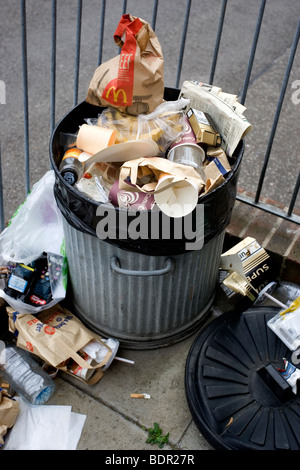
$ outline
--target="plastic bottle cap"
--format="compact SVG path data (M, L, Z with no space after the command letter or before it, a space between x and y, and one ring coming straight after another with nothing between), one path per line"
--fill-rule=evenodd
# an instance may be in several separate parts
M65 171L67 172L63 173L63 177L66 182L71 185L74 185L77 180L76 176L75 175L75 174L70 171Z

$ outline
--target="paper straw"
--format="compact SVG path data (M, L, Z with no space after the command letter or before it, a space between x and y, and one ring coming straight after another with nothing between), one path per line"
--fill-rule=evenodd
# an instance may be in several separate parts
M122 358L117 356L116 356L113 358L119 361L127 363L134 364L134 361L127 359Z

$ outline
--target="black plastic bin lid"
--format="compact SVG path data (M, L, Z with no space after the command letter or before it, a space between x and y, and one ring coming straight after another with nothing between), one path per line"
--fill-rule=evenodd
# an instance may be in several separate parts
M290 361L292 353L267 325L267 321L278 312L278 307L261 307L251 308L241 314L234 311L222 314L211 322L198 336L191 347L186 364L185 382L187 401L194 420L200 432L215 449L222 450L299 450L300 438L300 392L295 395L290 387L276 369L284 368L283 357Z

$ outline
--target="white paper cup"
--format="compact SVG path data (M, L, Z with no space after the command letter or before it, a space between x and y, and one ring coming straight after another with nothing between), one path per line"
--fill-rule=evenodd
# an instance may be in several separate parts
M155 201L160 210L170 217L177 218L185 216L194 210L198 202L198 198L199 190L198 186L191 181L186 180L175 183L175 185L168 187L173 182L173 176L166 174L162 174L160 177L155 190L161 190L158 192L154 193ZM163 188L167 188L164 191Z

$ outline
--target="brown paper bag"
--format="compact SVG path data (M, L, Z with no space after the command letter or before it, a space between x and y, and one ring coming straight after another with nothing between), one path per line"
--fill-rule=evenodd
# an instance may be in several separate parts
M126 162L121 166L119 180L119 188L129 190L139 190L143 192L150 192L154 194L163 191L180 182L187 180L195 184L198 188L200 193L204 187L204 183L198 172L192 167L176 163L160 157L151 157L143 158L144 157ZM162 174L166 174L170 175L172 182L161 190L157 190L156 187L159 179ZM153 175L153 181L145 184L139 184L139 181L143 182L143 177L147 172L149 175L149 169Z
M142 19L126 14L122 16L114 35L115 42L121 49L120 54L99 66L96 70L89 86L86 101L92 104L100 106L113 106L131 115L146 114L151 112L163 101L164 91L164 83L163 68L164 62L161 47L156 35L150 25Z
M104 366L112 355L111 349L102 341L101 337L90 331L69 311L58 304L50 309L44 310L38 315L34 316L30 314L20 314L10 307L6 307L9 319L9 330L13 333L17 332L17 346L30 352L41 358L54 367L68 373L68 369L66 363L71 359L84 369L98 369L87 383L95 383L102 377L103 373L100 368ZM107 353L103 360L95 366L91 366L78 352L91 341L96 340L106 347Z
M19 412L19 403L11 398L9 394L4 390L0 388L0 446L4 444L3 438L6 434L9 428L13 427L18 416Z

